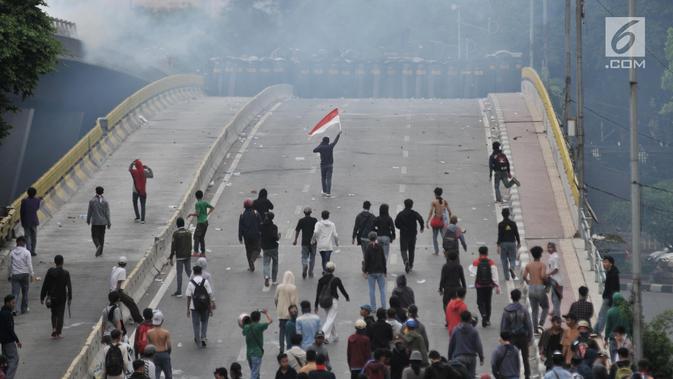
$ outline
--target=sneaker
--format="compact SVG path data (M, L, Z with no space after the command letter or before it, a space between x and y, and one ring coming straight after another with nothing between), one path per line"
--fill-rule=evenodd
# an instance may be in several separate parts
M509 272L511 276L512 280L516 280L516 275L513 269L510 268Z
M140 222L141 224L145 224L145 220L141 220Z
M278 282L277 284L277 281L273 281L271 284L274 286L277 286Z
M313 278L314 276L313 272L310 272L309 274L309 278Z
M521 183L514 177L512 177L511 181L519 187L521 186Z
M204 340L201 341L201 346L202 348L206 348L207 346L206 341Z
M176 297L180 297L182 296L181 292L176 292L178 291L174 292L174 293L170 295Z
M139 218L135 218L134 221L135 223L139 223L140 221L140 219Z
M303 265L302 270L302 278L305 279L306 279L308 268L308 266L307 265Z
M332 197L331 193L326 193L324 196L327 198L331 198Z
M265 278L264 285L265 287L269 287L270 278L269 280L269 278Z
M408 274L411 270L411 268L408 262L406 263L405 264L405 272Z

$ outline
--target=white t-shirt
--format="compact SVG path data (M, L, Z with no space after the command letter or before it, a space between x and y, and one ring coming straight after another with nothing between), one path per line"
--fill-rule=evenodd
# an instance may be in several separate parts
M208 280L204 279L202 276L198 275L193 277L189 282L187 286L186 292L186 296L193 299L194 292L196 287L192 281L198 284L200 284L205 280L204 286L208 294L212 296L212 289ZM190 310L195 310L193 300L190 300Z
M550 273L555 270L558 269L559 271L552 275L550 275L551 278L559 284L561 284L560 261L560 257L557 251L552 254L551 253L547 262L547 273Z
M117 289L117 285L118 281L122 280L126 280L126 269L122 267L118 266L114 266L112 270L110 278L110 291L113 291Z
M103 308L102 317L104 321L105 328L104 335L110 335L111 332L117 328L115 322L123 320L123 317L121 309L119 306L116 306L112 314L112 323L108 318L110 310L112 306L109 305Z

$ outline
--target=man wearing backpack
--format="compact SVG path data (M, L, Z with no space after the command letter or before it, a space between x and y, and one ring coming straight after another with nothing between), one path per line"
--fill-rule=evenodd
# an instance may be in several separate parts
M533 330L530 315L524 306L519 303L522 295L520 290L514 289L510 295L512 303L506 306L503 313L501 321L501 333L508 332L512 336L511 343L520 350L524 365L524 374L526 379L530 379L530 365L528 359L529 349L529 345L532 341L533 335Z
M635 369L630 359L631 352L625 348L619 348L618 351L618 360L610 368L610 372L609 374L611 379L631 378Z
M468 311L464 311L461 315L461 323L454 329L449 341L448 356L448 360L457 360L465 366L471 378L475 378L477 359L478 357L481 366L484 362L484 357L482 343L478 332L472 323L472 314Z
M515 279L514 270L516 262L517 251L520 247L520 238L516 222L510 220L510 212L509 208L504 208L501 212L503 219L498 225L497 251L500 256L504 274L504 280L508 281L511 273L513 279Z
M104 370L103 377L106 379L124 379L129 366L128 353L128 346L121 342L122 333L118 330L113 330L110 335L112 343L104 348Z
M491 360L491 367L493 375L497 379L516 379L520 378L519 351L511 342L512 336L510 332L504 331L500 333L500 344L493 352Z
M494 261L488 258L488 248L482 245L479 249L479 258L473 261L473 263L469 268L470 274L475 277L475 286L477 293L477 305L482 318L482 327L486 327L490 325L491 307L491 303L493 288L496 288L496 294L500 293L497 268Z
M463 251L467 251L467 246L465 241L464 232L461 227L457 226L458 218L456 215L452 215L448 224L443 233L443 244L444 256L448 261L448 255L452 253L459 254L459 244L463 246Z
M496 141L492 146L493 151L489 159L489 179L493 178L493 173L495 173L494 182L494 187L496 198L496 202L502 202L502 197L500 191L500 182L502 182L505 187L509 189L514 184L520 187L520 183L514 176L513 178L510 172L510 165L507 157L500 147L500 143Z
M341 279L334 275L335 267L334 262L330 261L325 266L326 272L318 282L317 287L315 303L315 311L318 312L318 306L324 309L327 315L321 330L325 333L325 337L328 342L335 342L338 338L336 334L336 320L338 305L338 295L337 290L339 290L348 302L350 298L343 285Z
M212 290L209 281L202 277L202 268L199 266L193 266L193 276L188 285L186 290L187 302L187 318L191 316L194 335L194 341L197 346L206 347L208 321L209 317L212 313L212 300L211 302Z
M370 201L364 201L362 211L356 216L352 234L352 243L360 246L362 251L363 259L364 260L366 254L366 250L369 243L368 237L369 233L372 229L375 217L370 211L371 205Z

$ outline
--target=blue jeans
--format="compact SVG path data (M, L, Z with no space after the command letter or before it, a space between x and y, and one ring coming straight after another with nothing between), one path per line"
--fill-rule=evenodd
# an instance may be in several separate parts
M329 194L331 193L331 185L333 169L333 165L328 165L322 166L321 164L321 176L322 192Z
M517 248L516 242L502 242L500 245L500 256L505 280L509 280L510 276L510 268L514 270L516 260Z
M176 260L177 288L176 293L181 294L182 292L182 271L184 270L187 278L189 278L191 274L191 262L189 257L185 259L180 259Z
M537 285L529 285L528 291L529 300L532 312L531 314L532 316L533 328L544 325L549 309L548 299L544 285L541 284ZM540 308L542 309L542 314L539 313Z
M170 353L166 351L163 352L156 353L153 359L155 366L155 374L157 378L161 378L160 377L161 372L163 372L166 379L172 379L172 369L171 364Z
M509 179L507 172L496 171L494 174L494 186L496 201L502 202L502 198L500 190L500 182L502 182L505 187L509 189L514 184L513 180Z
M383 273L369 273L368 276L368 280L370 303L371 307L375 310L377 309L376 305L376 301L375 286L378 284L381 300L381 307L385 308L386 302L386 279Z
M134 211L136 220L140 219L142 221L146 220L145 219L146 203L147 196L142 196L136 192L133 192L132 198ZM140 213L138 207L138 203L140 203Z
M392 239L388 236L382 236L378 237L378 243L382 246L386 260L386 263L388 260L389 252L391 240Z
M278 248L273 249L263 249L263 272L265 280L270 277L274 283L277 279L278 267Z
M433 228L432 231L432 239L434 251L434 254L437 255L439 254L439 245L437 239L438 235L439 236L441 240L442 236L442 228Z
M209 311L203 311L191 310L191 314L193 330L194 338L196 343L198 344L203 341L207 338L207 332L209 315Z
M250 379L260 379L260 369L262 361L262 357L252 356L248 356L247 358L249 365L251 373L250 374Z
M609 299L604 298L600 310L598 314L596 323L593 329L594 333L600 334L602 333L606 322L607 312L610 307L610 303ZM610 335L611 331L606 331L606 336Z
M7 379L13 379L15 375L18 368L19 361L19 357L18 348L15 341L8 343L2 344L2 354L6 357L8 362L8 366L5 373Z
M26 239L26 248L30 251L32 256L37 255L36 251L37 241L37 226L23 226L24 231L24 235Z
M310 245L308 246L303 246L301 251L302 257L301 259L303 267L308 267L308 272L312 277L315 263L316 245Z
M320 253L322 264L322 269L323 273L326 272L327 272L326 265L330 260L331 255L332 251L320 251Z
M25 314L28 310L28 295L30 280L30 274L16 274L11 277L12 294L16 298L18 303L19 296L19 292L21 292L21 299L20 312Z

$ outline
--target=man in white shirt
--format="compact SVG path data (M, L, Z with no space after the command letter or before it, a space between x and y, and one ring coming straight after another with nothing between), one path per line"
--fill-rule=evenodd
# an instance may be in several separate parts
M556 246L554 242L548 242L547 247L547 251L550 255L547 261L547 275L550 280L551 290L551 297L553 308L552 315L560 317L561 313L560 309L563 292L562 280L560 272L560 256L556 250Z
M202 267L197 265L192 268L193 272L193 277L189 282L186 289L187 303L187 317L192 319L192 323L194 335L194 340L197 346L206 347L208 320L210 315L212 315L212 289L209 282L202 275Z
M127 377L126 375L132 371L131 361L129 355L129 345L125 343L121 342L122 334L119 330L113 330L110 335L112 343L103 348L104 366L104 370L103 377L109 379L123 379ZM115 360L114 356L118 357L117 353L110 353L110 348L116 347L121 351L122 363L122 370L121 374L111 373L107 372L111 367L107 366L116 366L111 363ZM108 357L109 352L111 357Z
M34 273L32 264L31 253L26 247L26 240L24 236L20 236L16 238L16 247L10 253L10 260L8 277L11 282L12 292L18 303L19 295L21 291L21 300L20 311L22 315L29 311L28 302L29 283L34 280Z
M332 252L335 246L338 246L338 236L335 225L329 218L330 214L328 210L323 210L321 214L321 220L317 222L314 228L314 233L312 237L312 244L316 244L316 250L320 253L322 264L323 274L327 273L326 265L330 260Z
M123 291L123 286L124 282L127 278L127 274L126 270L127 260L126 256L121 256L118 261L118 265L113 267L111 273L109 286L110 292L115 291L119 293L121 302L127 307L131 315L131 318L138 324L142 323L144 319L134 299Z

